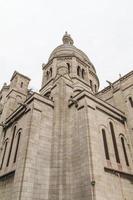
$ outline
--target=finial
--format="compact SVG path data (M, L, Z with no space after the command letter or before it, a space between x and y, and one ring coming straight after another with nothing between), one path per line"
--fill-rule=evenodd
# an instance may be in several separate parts
M64 45L65 44L73 45L74 43L73 39L71 37L67 32L66 30L65 34L62 39Z

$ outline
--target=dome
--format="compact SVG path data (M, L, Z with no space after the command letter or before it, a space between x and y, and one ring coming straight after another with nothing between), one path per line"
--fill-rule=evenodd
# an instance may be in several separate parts
M85 62L87 62L92 65L89 59L86 54L77 48L72 44L74 44L73 40L70 35L66 32L62 39L63 43L63 44L55 48L51 54L49 58L49 60L53 59L54 57L65 56L73 56L77 57L81 60Z

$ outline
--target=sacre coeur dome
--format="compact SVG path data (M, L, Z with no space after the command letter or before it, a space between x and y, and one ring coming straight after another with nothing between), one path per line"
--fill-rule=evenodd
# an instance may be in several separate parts
M64 44L60 45L53 50L49 58L49 61L56 57L62 57L67 56L67 57L71 56L70 57L74 56L78 58L82 61L87 63L91 65L95 72L95 69L88 57L84 52L77 48L72 44L74 44L73 40L70 35L66 32L62 39L63 43Z

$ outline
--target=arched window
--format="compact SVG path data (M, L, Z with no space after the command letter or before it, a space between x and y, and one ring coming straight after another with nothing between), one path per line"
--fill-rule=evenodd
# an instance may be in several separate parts
M17 141L15 153L13 162L15 163L16 161L18 150L20 141L21 131L21 129L18 133Z
M77 68L77 75L80 76L81 74L81 70L79 65Z
M132 108L133 106L133 102L132 97L129 97L129 101Z
M92 80L90 80L90 86L93 92L93 87Z
M51 92L49 91L45 93L44 96L48 98L50 97Z
M13 130L12 138L11 141L9 151L9 153L6 166L10 165L9 164L10 159L12 151L13 144L16 130L16 125Z
M105 156L107 160L110 160L108 148L107 142L106 133L104 129L102 129L102 134L104 146Z
M85 76L85 71L86 70L82 69L82 77L84 80Z
M4 146L4 150L1 163L0 167L0 171L2 169L5 157L7 146L8 141L6 141Z
M125 146L125 142L123 137L121 137L121 141L123 149L124 157L125 157L126 165L129 166L129 163L126 150Z
M22 89L23 85L23 82L21 82L20 86Z
M68 70L68 74L70 74L71 70L70 64L68 63L67 62Z
M49 72L47 70L46 74L46 78L48 81L49 77Z
M115 155L117 163L120 163L120 160L117 146L115 134L114 129L112 122L108 123L110 124L110 129L112 137L113 144L114 148Z
M50 68L50 77L52 77L52 68Z

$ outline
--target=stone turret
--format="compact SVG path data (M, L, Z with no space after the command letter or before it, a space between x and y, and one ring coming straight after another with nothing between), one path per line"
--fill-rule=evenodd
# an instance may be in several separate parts
M2 97L1 102L4 102L1 104L4 104L4 108L2 113L1 115L1 119L2 121L6 119L18 106L26 100L28 93L28 86L30 79L27 77L23 75L16 71L15 71L12 76L11 80L10 81L10 85L4 85L1 91L1 95Z

